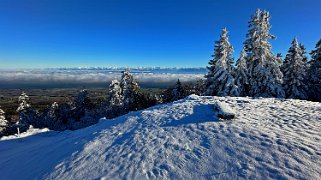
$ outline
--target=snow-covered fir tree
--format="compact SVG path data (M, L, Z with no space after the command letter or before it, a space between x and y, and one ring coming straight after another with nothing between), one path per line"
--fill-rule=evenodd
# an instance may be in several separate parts
M246 36L246 41L244 42L247 55L248 66L249 74L249 78L250 86L249 95L255 97L284 97L284 92L282 88L282 82L283 76L280 70L280 64L276 58L271 51L272 46L269 42L269 39L274 39L275 37L269 33L271 26L269 22L270 18L269 12L258 9L255 14L255 15L251 17L251 21L249 23L249 28L248 32Z
M55 102L48 108L47 108L41 117L42 125L45 127L47 127L51 129L55 129L55 126L57 122L58 116L59 118L58 112L59 106L57 102Z
M86 113L90 113L89 112L92 107L89 97L88 92L86 89L81 89L76 98L75 99L75 107L74 112L75 110L75 116L76 120L80 120L82 117L86 115Z
M306 54L307 54L305 46L301 43L299 43L299 47L300 47L303 58L303 62L307 63L308 62L308 58Z
M4 135L5 135L6 129L7 129L9 124L5 117L5 112L1 109L1 105L0 108L0 137Z
M138 97L140 87L129 71L123 71L121 80L120 84L121 90L122 88L123 104L125 110L135 110L138 108L137 101L137 95Z
M317 43L315 49L311 51L310 56L311 54L311 58L308 76L309 78L309 83L310 95L311 99L319 101L321 101L321 38Z
M27 128L28 126L33 124L36 119L36 113L31 107L31 106L28 101L29 101L29 97L25 92L21 92L23 93L18 97L19 106L16 111L17 111L19 115L19 119L16 124L21 127Z
M205 95L209 95L211 96L215 95L220 96L238 96L239 92L237 87L234 83L234 79L232 75L233 65L233 59L232 55L233 51L233 48L229 41L227 33L229 32L224 27L220 36L219 40L215 42L213 59L209 61L208 73L205 77L207 78Z
M235 78L235 83L238 87L239 91L239 95L242 96L247 96L249 92L249 83L248 76L249 78L249 73L247 65L246 54L244 49L243 49L240 54L240 56L236 63Z
M306 82L307 66L305 61L305 57L304 52L300 46L299 45L296 38L294 38L292 42L292 46L289 49L284 61L282 68L281 68L283 72L284 77L283 80L283 85L286 97L289 98L307 99L308 97L308 87Z
M19 112L21 112L31 107L29 103L28 104L29 98L29 97L25 92L21 92L23 93L19 96L18 100L19 104L19 106L16 111Z
M50 107L48 115L52 118L56 116L56 111L58 110L59 106L57 102L54 102Z
M72 114L72 109L75 110L71 103L63 103L59 104L58 108L56 112L57 112L57 121L53 123L53 129L56 130L62 130L71 129L70 126L71 126L70 124L74 123L73 120L75 118L73 112Z
M2 126L2 127L7 125L8 122L7 121L5 117L5 112L1 109L1 105L0 108L0 126Z
M175 101L180 99L183 98L184 94L184 90L181 83L179 79L178 79L175 86L172 91L172 101Z
M75 107L78 109L83 109L87 108L90 102L88 92L86 89L81 89L78 94L76 98L75 99Z
M117 80L112 80L111 84L109 86L109 90L107 98L107 103L109 107L120 106L124 105L123 104L123 99L122 90L120 86L120 82Z

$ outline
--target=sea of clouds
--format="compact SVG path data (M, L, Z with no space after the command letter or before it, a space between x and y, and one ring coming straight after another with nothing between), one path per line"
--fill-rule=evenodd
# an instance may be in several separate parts
M120 80L121 76L121 71L99 70L87 70L63 69L65 70L57 69L50 69L52 70L44 69L36 70L0 70L0 88L14 88L37 87L41 88L58 87L89 86L107 86L112 80L116 79ZM142 86L151 87L165 87L169 86L174 83L179 79L183 82L192 82L204 78L204 73L198 72L200 73L190 73L186 72L182 73L172 73L168 72L164 73L160 72L143 72L132 72L134 77Z

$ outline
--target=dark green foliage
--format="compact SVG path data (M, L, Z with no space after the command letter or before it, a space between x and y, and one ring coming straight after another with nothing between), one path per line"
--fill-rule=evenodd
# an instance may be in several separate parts
M180 99L184 97L184 88L183 88L181 83L179 79L178 79L175 86L172 91L172 101L175 101Z
M176 83L175 87L171 87L167 89L162 92L159 98L160 99L159 102L164 103L166 103L181 99L193 94L200 95L204 92L205 88L205 81L201 79L193 83L181 84L180 80ZM172 92L176 92L179 91L179 96L173 96L176 94ZM178 97L180 98L177 98Z
M316 45L315 49L310 53L312 60L309 62L310 66L308 73L309 81L309 95L311 100L317 101L321 101L321 38Z
M295 37L290 48L289 49L284 62L282 66L281 70L283 74L283 88L285 92L286 97L288 98L307 99L308 97L308 88L306 83L305 83L307 79L306 78L307 71L306 56L304 53L304 49L302 49L303 45L301 44L299 45L296 38Z

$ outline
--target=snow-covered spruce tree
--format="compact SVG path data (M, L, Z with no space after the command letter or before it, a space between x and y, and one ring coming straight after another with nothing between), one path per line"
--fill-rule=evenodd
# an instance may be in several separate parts
M303 62L307 63L308 62L308 58L306 54L307 54L305 46L301 43L299 43L299 47L300 47L303 58Z
M85 89L81 89L75 99L75 108L78 110L76 111L85 112L85 110L90 108L90 101L88 93L89 92Z
M120 82L117 80L112 80L111 84L109 86L109 91L107 97L107 102L109 107L122 106L123 104L123 99L122 90L120 86Z
M18 131L23 130L21 131L27 130L28 126L34 124L36 119L36 112L32 109L30 104L28 103L29 99L29 97L25 92L21 92L23 93L19 96L18 103L19 101L19 106L16 111L17 111L19 115L19 119L16 124L17 126L18 133L21 133Z
M29 97L25 92L21 92L23 93L19 96L18 100L19 104L19 107L17 108L17 112L20 112L25 110L31 107L29 103L28 104L29 98Z
M175 101L180 99L184 97L184 90L179 79L178 79L175 86L172 91L172 101Z
M53 124L53 129L62 131L60 130L72 129L72 125L74 122L74 118L75 118L72 112L76 109L73 107L72 107L71 103L63 103L58 105L56 112L57 112L57 122L56 120Z
M249 96L258 97L284 97L284 92L282 88L282 82L283 76L280 70L280 64L276 58L271 51L271 44L269 43L269 39L274 39L275 37L269 33L271 26L269 23L270 17L269 12L265 11L262 11L258 9L255 14L255 15L251 17L251 21L249 23L249 29L244 43L247 56L249 75L249 81L250 85Z
M123 109L123 105L124 97L123 99L122 89L120 86L120 82L117 80L112 80L111 84L109 86L109 90L107 95L106 102L102 106L101 112L99 113L103 112L102 117L104 116L108 118L113 118L125 113Z
M1 108L0 106L0 137L6 134L6 131L9 125L9 124L5 117L5 113Z
M311 57L311 58L308 76L309 77L309 81L310 97L313 100L321 101L321 38L316 45L315 49L310 53Z
M123 102L123 106L125 111L136 110L139 108L137 102L137 100L139 93L140 88L138 84L134 78L133 77L131 73L127 71L123 71L121 80L120 85L120 86L122 90Z
M59 106L57 102L54 102L50 107L48 114L48 115L51 119L55 119L55 118L57 115L57 111Z
M249 79L248 81L249 74L248 67L247 63L245 50L243 49L240 54L240 56L236 63L235 76L235 83L238 87L239 91L239 95L242 96L247 96L249 92Z
M233 48L229 41L227 34L228 32L226 28L224 28L221 35L219 40L215 42L213 60L209 60L208 74L204 77L206 77L206 89L204 94L211 96L215 95L220 96L238 96L239 92L237 87L234 83L234 79L232 75L233 65L233 59L232 55L233 51Z
M85 89L81 89L76 98L75 97L75 102L74 117L76 121L72 123L72 129L77 129L91 125L97 122L95 120L92 115L91 111L93 108L92 104L89 98L88 91Z
M41 125L43 127L48 127L49 129L58 130L56 129L55 128L55 124L57 123L58 117L58 110L59 106L57 102L54 102L50 107L46 109L40 117Z
M283 72L284 77L283 78L283 85L286 97L289 98L307 99L308 97L308 87L306 82L307 66L305 61L305 57L304 53L298 43L296 38L294 38L292 42L292 46L289 49L284 61L282 68L281 68Z

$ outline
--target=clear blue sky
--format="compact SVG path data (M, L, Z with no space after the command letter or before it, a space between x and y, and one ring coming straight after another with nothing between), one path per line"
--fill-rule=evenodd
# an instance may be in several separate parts
M200 67L206 66L213 49L213 41L218 39L222 27L227 27L230 32L230 40L235 49L235 59L242 48L250 17L258 7L270 11L272 28L271 32L277 36L277 40L272 42L274 52L286 53L292 39L296 35L299 41L303 43L309 52L321 37L321 0L198 0L192 1L162 0L32 0L0 0L0 68L25 68L58 67L99 66L132 66Z

